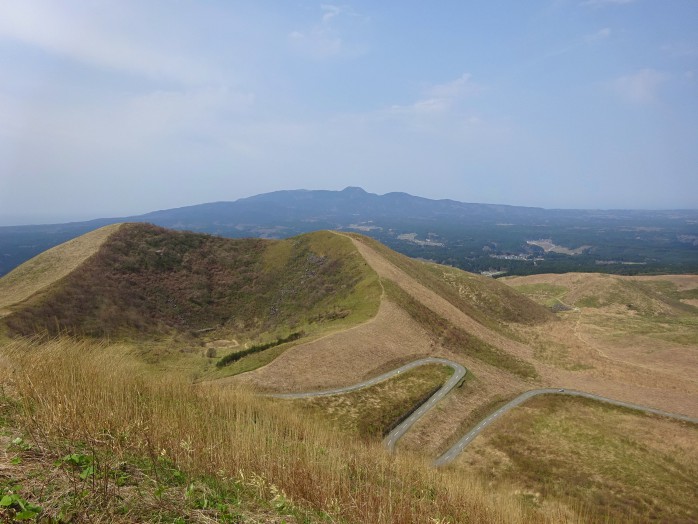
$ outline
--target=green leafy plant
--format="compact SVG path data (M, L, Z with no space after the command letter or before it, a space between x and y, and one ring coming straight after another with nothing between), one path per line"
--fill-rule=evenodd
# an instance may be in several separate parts
M25 500L17 493L21 486L13 486L9 491L4 490L0 491L0 512L7 511L7 516L11 517L14 521L24 521L32 519L36 517L42 512L42 508ZM4 518L4 514L0 513L0 517Z
M85 480L90 476L94 475L95 471L94 459L92 456L80 453L73 453L66 456L60 461L71 466L80 471L79 476L81 480Z
M22 451L26 451L30 450L33 446L32 444L27 442L21 437L17 437L11 441L10 445L10 449L14 449Z

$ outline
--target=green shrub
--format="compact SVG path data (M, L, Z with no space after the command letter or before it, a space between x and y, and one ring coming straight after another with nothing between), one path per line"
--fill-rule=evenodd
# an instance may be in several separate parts
M219 369L229 364L237 361L248 355L260 352L273 347L289 342L297 340L305 334L301 332L294 332L286 337L280 338L275 341L270 342L253 346L247 349L229 354L220 359L216 364Z

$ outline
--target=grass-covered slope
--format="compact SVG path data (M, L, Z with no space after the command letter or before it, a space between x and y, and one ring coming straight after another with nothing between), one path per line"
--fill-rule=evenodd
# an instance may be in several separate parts
M177 375L155 376L116 347L63 339L40 344L19 340L0 347L0 355L7 363L0 369L0 442L16 440L16 446L0 456L0 497L15 495L34 507L41 522L214 522L361 523L562 522L557 508L526 510L517 498L491 491L468 475L438 471L413 454L388 455L379 443L367 443L327 427L320 419L280 403L230 388L197 388ZM0 522L17 508L0 508Z
M496 280L466 272L453 267L416 260L397 253L371 238L357 235L351 236L365 243L393 264L423 285L440 295L464 313L486 326L499 331L508 323L536 324L548 321L555 318L551 311Z
M518 290L541 302L554 299L578 308L574 330L578 335L602 348L605 354L629 363L659 370L670 370L676 376L685 376L695 381L695 349L698 345L698 304L694 297L698 296L698 276L690 275L678 276L631 277L574 273L566 275L539 275L508 279L507 282Z
M53 284L73 271L95 253L108 238L121 227L120 223L98 229L50 249L26 262L5 276L0 281L0 316L9 312L8 308L25 300L36 293Z
M384 285L387 295L409 314L412 318L437 339L441 345L457 354L461 354L475 358L492 366L526 379L536 378L538 374L534 365L480 339L458 326L454 325L412 297L395 283L385 280Z
M689 301L698 297L698 278L693 283L688 277L683 289L679 289L670 276L661 276L640 278L600 274L571 273L560 275L537 275L526 277L516 277L504 279L508 284L521 293L542 304L549 304L553 301L561 301L569 305L584 308L603 308L619 306L646 316L695 314L698 310L684 301Z
M495 489L503 488L523 494L533 506L544 507L551 499L563 504L588 506L600 517L606 513L609 522L695 522L698 514L698 428L695 424L667 419L590 400L560 396L545 396L535 398L505 415L494 428L488 428L458 460L469 470L477 472Z
M146 224L126 224L110 235L97 252L66 276L24 302L4 319L10 333L25 335L41 332L99 336L161 335L174 332L185 333L207 330L238 334L298 331L332 321L348 323L369 318L377 310L380 288L376 277L356 252L350 240L329 232L318 232L281 241L254 239L229 239L201 234L173 231Z

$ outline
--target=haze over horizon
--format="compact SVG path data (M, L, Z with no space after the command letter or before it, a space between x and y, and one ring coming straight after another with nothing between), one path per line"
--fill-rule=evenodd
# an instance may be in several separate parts
M650 0L552 0L528 2L497 1L474 5L449 1L439 7L410 2L389 6L356 0L347 3L193 2L77 1L9 0L0 4L0 213L0 224L60 221L131 215L213 201L229 201L270 191L296 188L337 190L355 185L375 194L400 191L427 198L551 208L622 209L698 209L698 2L679 0L667 4Z

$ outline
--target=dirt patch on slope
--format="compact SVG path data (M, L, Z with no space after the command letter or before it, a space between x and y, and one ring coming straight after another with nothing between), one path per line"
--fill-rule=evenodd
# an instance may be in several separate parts
M329 335L314 341L299 345L287 351L267 366L234 378L236 382L249 384L259 390L288 392L320 390L353 384L378 374L377 370L390 363L392 368L415 359L436 354L437 349L426 332L398 307L387 300L382 300L377 316L370 321L350 329Z
M488 343L505 350L521 358L529 360L532 355L530 348L505 337L484 326L458 309L445 299L421 284L383 257L370 247L355 238L352 238L358 250L380 277L388 279L393 281L414 298L445 319Z
M505 283L512 285L550 284L567 288L563 301L584 300L596 305L557 315L560 321L548 325L516 328L521 337L536 349L534 357L544 362L538 368L545 381L555 386L586 391L609 397L694 416L698 415L698 356L695 342L698 338L695 316L678 308L659 294L643 293L633 282L668 281L689 290L698 280L698 275L666 275L647 277L628 277L612 275L572 273L561 275L537 275L507 278Z

